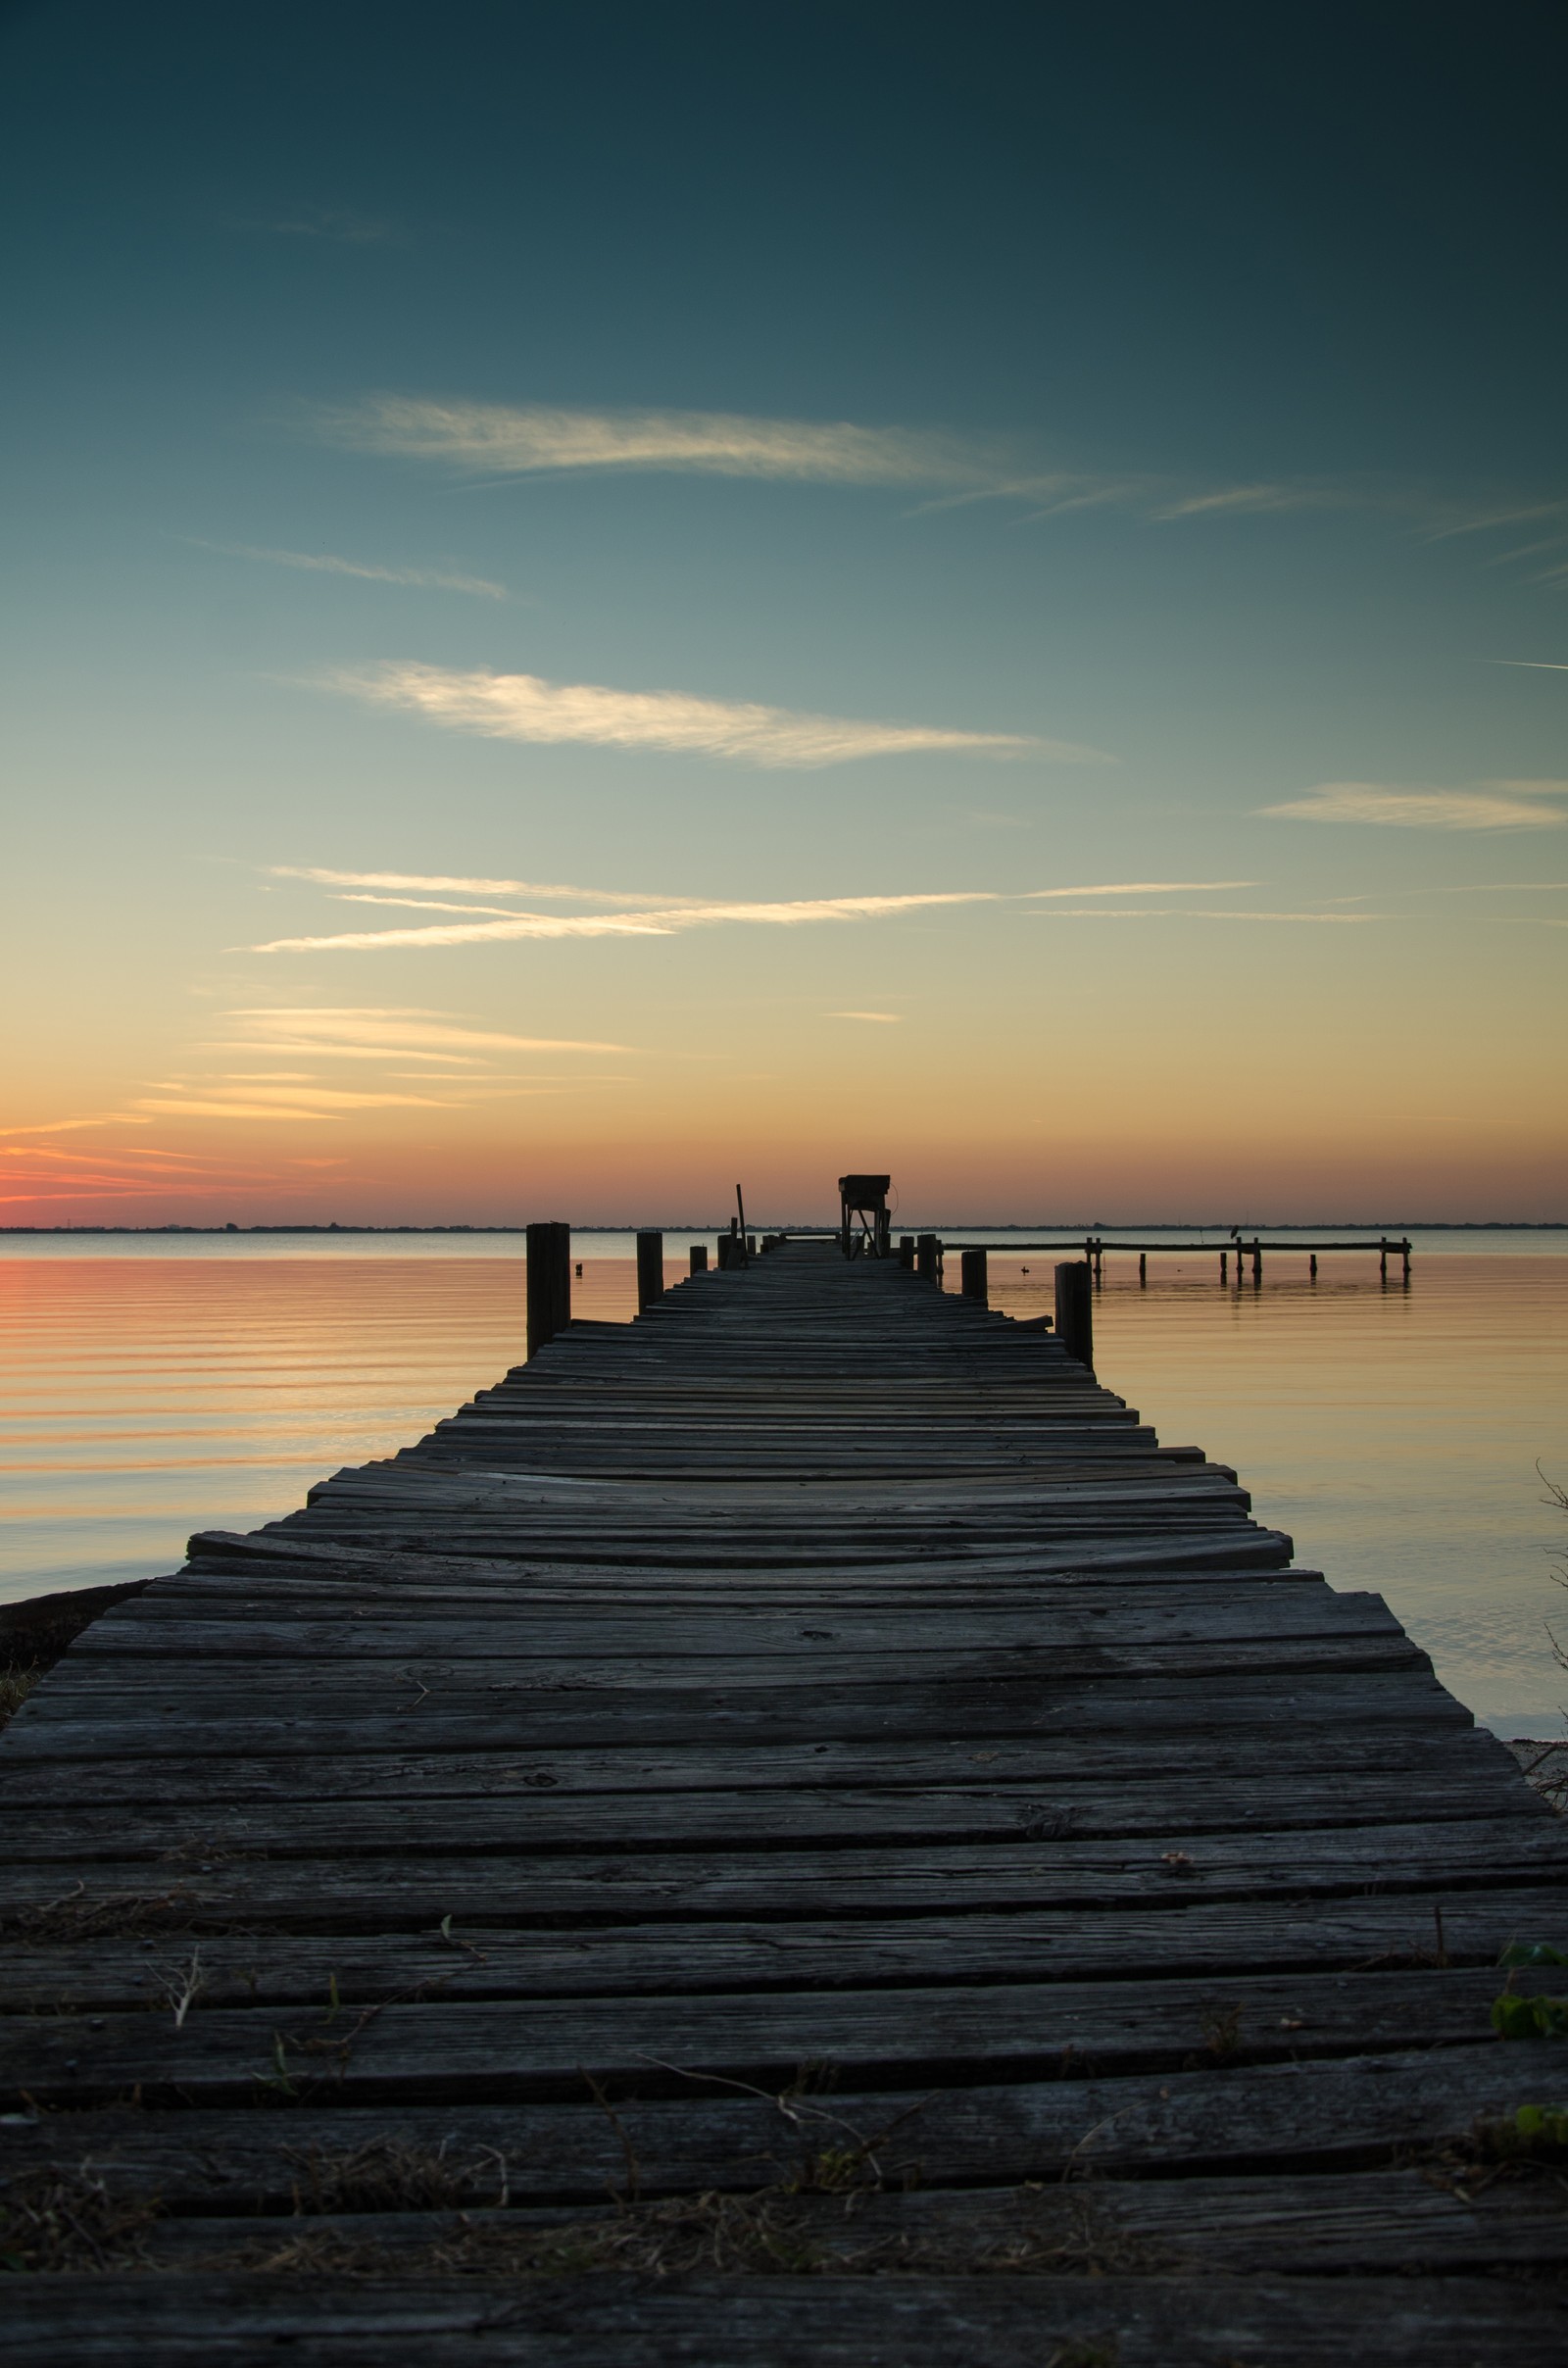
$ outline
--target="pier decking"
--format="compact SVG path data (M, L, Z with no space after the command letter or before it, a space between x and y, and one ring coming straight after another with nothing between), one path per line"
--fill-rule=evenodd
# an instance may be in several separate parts
M1568 1944L1568 1835L1374 1595L1337 1593L1252 1513L1234 1472L1156 1434L1053 1339L885 1262L790 1242L751 1265L693 1277L629 1326L577 1324L416 1447L317 1488L305 1509L251 1535L195 1538L187 1566L89 1628L0 1740L6 1950L0 1992L9 2219L8 2357L19 2368L105 2360L502 2363L582 2368L962 2361L1052 2368L1556 2365L1568 2352L1564 2184L1517 2149L1518 2108L1568 2105L1568 2050L1494 2035L1498 1991L1568 1990L1568 1975L1497 1972L1508 1945Z

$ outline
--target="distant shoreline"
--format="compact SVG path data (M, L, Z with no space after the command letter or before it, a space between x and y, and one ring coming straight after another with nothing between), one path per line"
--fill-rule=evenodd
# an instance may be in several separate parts
M95 1236L149 1238L183 1236L368 1235L372 1236L524 1235L524 1225L456 1223L441 1225L330 1223L185 1225L177 1224L136 1227L98 1225L0 1226L0 1239ZM1385 1233L1434 1232L1526 1232L1568 1231L1568 1220L1502 1220L1330 1219L1286 1222L1248 1220L1250 1230L1278 1234L1355 1230ZM929 1229L954 1232L1030 1233L1043 1231L1106 1236L1137 1230L1148 1233L1211 1232L1229 1237L1234 1228L1229 1220L1126 1220L1116 1226L1042 1218L1030 1221L935 1220ZM676 1233L705 1233L728 1230L729 1218L663 1222L657 1227L633 1223L572 1226L572 1233L586 1235L626 1234L648 1229ZM798 1226L767 1227L771 1230L823 1232L824 1224L801 1222Z

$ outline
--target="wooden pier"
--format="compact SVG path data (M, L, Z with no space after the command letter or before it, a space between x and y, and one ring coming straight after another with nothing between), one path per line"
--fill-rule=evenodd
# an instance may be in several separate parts
M1563 2153L1530 2138L1529 2109L1568 2106L1564 2042L1498 2039L1494 2000L1568 1989L1568 1972L1497 1971L1506 1949L1568 1945L1568 1835L1374 1595L1336 1593L1252 1512L1234 1473L1155 1432L1055 1342L896 1263L798 1242L679 1284L627 1327L576 1322L416 1447L315 1488L306 1509L248 1536L198 1536L187 1565L87 1630L0 1742L6 2178L10 2368L91 2362L529 2363L529 2368L896 2368L923 2361L1048 2368L1557 2367L1568 2351Z

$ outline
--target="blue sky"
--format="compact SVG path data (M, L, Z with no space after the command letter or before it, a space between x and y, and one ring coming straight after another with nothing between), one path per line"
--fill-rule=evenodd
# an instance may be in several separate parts
M1185 1212L1561 1214L1560 978L1568 906L1568 477L1560 461L1563 21L1544 10L1069 11L458 6L446 10L32 6L0 11L11 362L3 391L14 987L30 1018L14 1058L12 1221L287 1213L511 1217L543 1191L577 1210L721 1203L740 1148L792 1207L848 1163L898 1163L952 1213Z

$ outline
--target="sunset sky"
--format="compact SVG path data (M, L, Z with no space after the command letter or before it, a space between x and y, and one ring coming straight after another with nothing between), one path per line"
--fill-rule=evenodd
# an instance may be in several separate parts
M4 377L6 1223L698 1221L726 1213L737 1176L758 1219L822 1218L841 1168L890 1168L906 1210L951 1220L1566 1218L1563 972L1568 934L1568 468L1562 458L1565 21L1557 9L758 5L35 5L0 7L0 160L9 356Z

